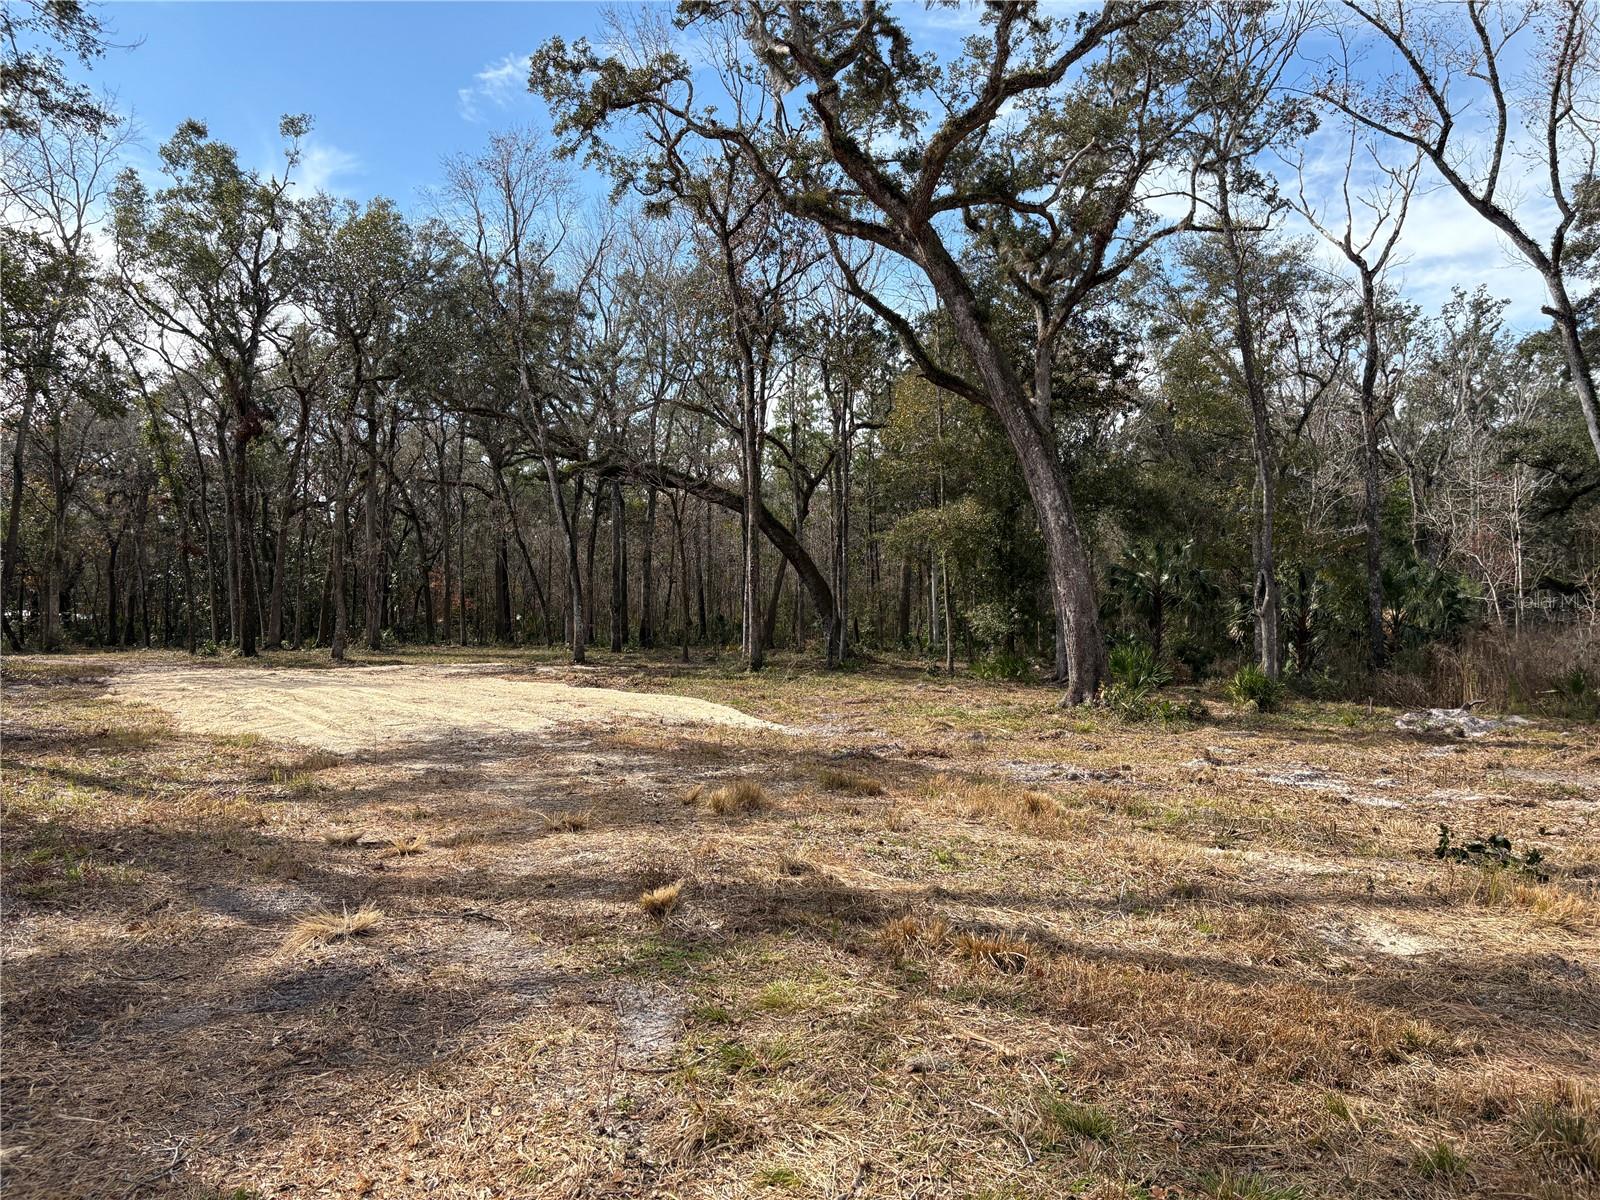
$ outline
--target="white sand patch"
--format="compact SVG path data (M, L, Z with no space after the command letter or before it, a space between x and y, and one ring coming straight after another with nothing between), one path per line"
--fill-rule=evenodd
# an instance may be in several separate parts
M502 676L494 664L327 669L154 670L119 673L109 681L112 696L161 708L186 732L257 735L345 753L451 737L473 738L538 733L573 724L608 727L699 724L771 729L778 727L721 704L683 696L629 691Z

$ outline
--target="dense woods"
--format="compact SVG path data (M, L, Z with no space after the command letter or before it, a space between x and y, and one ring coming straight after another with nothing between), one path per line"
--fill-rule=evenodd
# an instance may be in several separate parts
M739 0L614 14L591 44L547 43L530 66L556 127L503 132L440 166L431 196L412 207L308 193L294 181L311 116L284 117L280 160L253 168L197 119L161 135L158 173L127 167L128 126L63 78L55 54L95 54L100 32L87 12L22 6L8 14L4 248L5 634L11 647L178 647L197 654L420 643L497 644L738 653L755 669L775 647L843 665L862 653L912 653L948 669L1057 679L1072 702L1167 678L1259 674L1355 697L1592 704L1600 572L1600 442L1593 373L1597 19L1586 3L1219 7L1126 3L1066 16L991 5L958 59L937 62L912 43L890 7ZM1426 189L1457 193L1545 283L1545 328L1514 329L1503 299L1480 287L1429 309L1400 290L1404 229Z

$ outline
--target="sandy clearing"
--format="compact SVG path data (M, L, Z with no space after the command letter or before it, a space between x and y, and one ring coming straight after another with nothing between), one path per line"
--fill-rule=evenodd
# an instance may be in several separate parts
M472 738L544 731L573 725L700 724L769 729L778 727L724 705L693 698L507 677L497 663L438 666L395 666L337 670L291 669L219 671L205 670L158 670L121 673L110 679L110 692L116 699L148 704L168 712L182 731L212 734L253 734L343 753L449 737Z

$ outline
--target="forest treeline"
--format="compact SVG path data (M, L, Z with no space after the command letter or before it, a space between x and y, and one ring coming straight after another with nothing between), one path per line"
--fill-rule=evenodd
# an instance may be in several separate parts
M637 647L732 647L757 668L770 647L796 647L832 664L888 647L1005 676L1051 675L1076 703L1116 676L1201 678L1238 667L1350 694L1444 695L1489 687L1461 664L1499 662L1510 701L1553 689L1592 700L1600 553L1600 443L1592 374L1598 19L1587 3L1277 6L1118 3L1061 16L1013 3L986 6L959 56L926 55L891 6L694 0L598 15L594 42L541 46L528 75L556 127L502 132L442 166L416 210L307 192L294 183L311 118L284 117L281 161L255 169L193 119L160 143L158 170L128 166L129 127L65 74L62 57L98 55L107 39L90 8L21 3L5 15L5 635L11 647L164 646L199 652L431 643ZM1433 194L1455 196L1545 283L1544 328L1515 331L1504 300L1479 287L1427 309L1400 292L1406 230Z

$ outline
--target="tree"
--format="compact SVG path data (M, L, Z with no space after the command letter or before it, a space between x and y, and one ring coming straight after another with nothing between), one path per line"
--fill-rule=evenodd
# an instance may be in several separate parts
M1213 187L1206 201L1214 221L1207 229L1214 234L1226 262L1225 293L1230 298L1240 380L1249 406L1259 502L1253 529L1254 577L1252 595L1257 662L1274 679L1281 670L1278 585L1274 527L1277 505L1277 466L1268 393L1268 370L1257 328L1264 320L1262 297L1255 292L1263 245L1276 206L1256 163L1260 155L1277 140L1304 131L1305 121L1296 103L1280 98L1278 84L1290 63L1309 15L1303 7L1291 7L1280 22L1259 7L1222 7L1211 17L1220 67L1206 79L1211 100L1200 123L1201 167ZM1251 215L1244 211L1253 197L1265 198Z
M1298 198L1295 207L1328 243L1333 244L1356 271L1363 357L1357 392L1362 420L1363 514L1365 538L1368 666L1376 672L1387 660L1381 554L1381 431L1393 397L1379 398L1379 383L1385 358L1381 327L1386 318L1383 279L1395 257L1422 161L1420 152L1404 167L1386 163L1373 146L1361 144L1358 123L1350 122L1339 194L1342 200L1343 217L1323 215L1307 194L1304 155L1298 163ZM1369 186L1363 189L1357 177L1358 158L1370 157L1377 171Z
M1013 364L1009 346L947 226L952 215L1038 262L1037 283L1055 295L1035 358L1050 362L1050 333L1078 303L1122 273L1155 242L1184 226L1183 219L1153 229L1138 217L1151 173L1189 117L1175 94L1205 59L1185 52L1177 39L1184 13L1155 3L1110 6L1075 23L1042 16L1023 3L998 4L984 12L989 35L970 39L961 59L946 70L917 55L890 10L871 1L818 8L751 1L683 4L679 21L705 25L726 38L717 65L736 116L727 122L695 97L693 70L662 41L606 59L553 38L532 60L532 85L555 107L559 133L614 164L624 159L602 137L612 119L624 114L738 151L779 205L834 235L884 251L921 271L947 312L966 362L939 361L891 301L868 286L846 249L835 257L854 293L899 335L916 365L931 382L996 413L1027 478L1049 549L1053 600L1062 632L1066 701L1087 701L1098 688L1104 661L1093 578L1050 423ZM1009 110L1019 107L1031 114L1068 113L1016 138L996 138ZM1046 227L1012 240L999 213L1038 219ZM1114 113L1126 135L1108 143L1096 114ZM938 96L939 121L921 115L921 96ZM804 85L803 104L773 98ZM1048 199L1034 200L1042 181Z
M0 322L0 345L5 375L20 391L20 405L11 434L14 440L0 582L0 615L12 594L18 560L26 474L25 453L37 404L52 405L53 419L60 419L73 401L70 390L84 382L82 372L94 362L100 340L92 328L104 289L90 244L110 182L110 173L128 138L127 128L106 118L88 122L61 119L64 114L49 109L36 121L9 124L0 137L8 167L0 193L9 219L0 233L0 291L5 295L5 319ZM13 649L21 649L21 631L5 616L5 633ZM63 463L51 458L59 487ZM57 631L47 623L45 641L52 644ZM59 582L59 562L53 561L53 578Z
M105 101L95 96L90 89L66 79L63 59L46 47L52 42L86 65L102 56L108 45L107 32L90 6L75 0L13 0L0 8L0 133L37 136L46 123L60 129L95 135L119 123Z
M1600 17L1589 0L1557 0L1550 4L1468 0L1462 5L1423 5L1410 0L1343 1L1393 54L1393 67L1367 88L1331 73L1319 92L1327 102L1364 127L1415 148L1464 202L1488 222L1540 273L1550 300L1544 311L1556 327L1594 452L1600 459L1600 402L1580 310L1569 289L1569 237L1580 222L1580 187L1595 177L1600 161L1600 111L1594 87L1600 63ZM1516 202L1517 182L1509 177L1511 163L1522 153L1532 155L1556 211L1556 221L1542 242ZM1487 146L1462 116L1471 110L1488 113ZM1526 64L1520 75L1508 75L1519 55ZM1513 122L1522 121L1528 138L1519 140Z
M483 304L495 317L498 352L508 357L516 391L515 417L540 454L557 524L566 546L571 661L584 662L586 638L583 577L578 548L578 492L569 506L558 456L564 417L576 417L562 370L570 361L578 325L572 319L570 294L556 287L551 264L566 235L562 199L565 183L540 140L527 132L516 132L493 137L487 150L476 157L463 156L447 163L449 222L466 247Z
M263 431L265 415L261 385L272 337L295 290L288 244L293 203L289 196L290 172L299 159L299 142L311 126L306 116L288 116L279 125L286 142L283 172L268 176L240 167L235 150L210 138L204 123L186 121L159 152L171 184L152 194L135 171L123 171L112 194L117 262L124 288L156 329L163 348L212 391L228 438L227 476L236 644L241 656L254 656L260 630L251 502L249 446Z
M362 421L361 447L366 459L363 488L364 550L364 630L368 650L380 649L382 628L383 516L380 507L381 454L380 439L389 411L385 396L398 377L398 343L403 329L405 297L417 286L425 268L414 253L412 232L392 202L380 197L363 208L323 195L306 205L296 256L301 264L298 283L342 355L347 436L354 440L354 420ZM347 633L344 621L337 621L331 657L343 659ZM341 541L345 535L342 525L334 533Z

